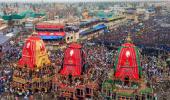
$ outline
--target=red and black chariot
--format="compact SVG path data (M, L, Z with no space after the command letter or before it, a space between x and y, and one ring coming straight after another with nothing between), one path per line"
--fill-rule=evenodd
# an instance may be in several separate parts
M91 81L90 80L88 73L89 69L86 62L86 54L81 45L77 43L72 43L65 49L63 63L60 70L59 70L54 79L54 87L57 94L58 98L72 99L76 100L80 99L91 98L94 96L94 93L97 88L98 87L96 83Z

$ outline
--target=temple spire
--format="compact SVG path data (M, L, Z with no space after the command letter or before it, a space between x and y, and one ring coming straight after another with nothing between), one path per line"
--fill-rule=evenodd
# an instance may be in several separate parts
M131 34L129 32L128 35L126 39L126 42L131 43L133 42L131 38Z
M37 34L36 30L35 25L33 29L32 35L37 35Z
M37 32L33 31L32 35L37 35Z

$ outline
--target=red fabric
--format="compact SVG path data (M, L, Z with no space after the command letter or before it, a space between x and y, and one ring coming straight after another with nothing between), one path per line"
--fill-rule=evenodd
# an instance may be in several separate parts
M37 23L36 28L45 28L52 29L59 28L57 29L61 28L64 28L64 25L60 25L50 24L38 24Z
M122 45L123 47L120 52L118 58L118 64L117 62L115 77L119 78L123 80L127 77L130 79L139 79L139 74L137 62L136 53L134 44L128 43L126 43Z
M74 44L70 44L68 48L65 50L65 54L64 58L63 69L59 72L63 75L67 75L71 74L72 76L76 76L81 75L82 67L82 62L81 49L81 45L73 43Z
M65 32L54 32L42 31L43 32L39 31L38 30L38 35L43 36L65 36Z
M22 58L19 60L18 65L21 67L25 67L23 66L28 65L26 66L30 68L33 69L36 63L36 45L37 47L36 43L42 40L38 37L34 37L32 36L30 37L29 37L26 41L22 51ZM43 52L45 50L45 46L46 45L42 44L42 47L40 47Z

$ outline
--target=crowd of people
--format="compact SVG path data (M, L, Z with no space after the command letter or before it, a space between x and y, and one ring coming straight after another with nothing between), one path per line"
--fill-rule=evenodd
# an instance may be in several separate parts
M168 47L170 47L170 42L169 40L170 36L168 32L170 31L169 28L165 27L161 27L160 23L164 22L165 21L170 20L167 16L157 15L159 16L152 17L148 20L141 23L134 23L123 25L114 30L110 30L110 33L109 33L102 35L96 39L89 41L84 42L82 43L83 49L86 53L86 60L89 68L93 70L91 74L92 74L92 79L94 80L98 78L101 78L98 80L103 81L108 78L108 73L112 68L113 70L114 61L117 54L117 47L124 43L126 36L127 38L127 33L131 33L132 40L135 45L140 47L141 53L141 62L143 74L147 81L151 83L154 88L154 82L162 81L165 78L170 77L170 65L165 60L169 57L168 53L169 51ZM11 69L11 63L13 62L17 62L21 57L21 53L22 47L16 44L13 45L11 45L11 47L5 54L2 62L3 64L0 70L0 76L6 76L4 77L8 80L3 81L7 84L8 84L12 77L13 71L13 69ZM57 49L57 50L49 52L49 57L52 63L54 63L57 67L61 67L63 63L64 55L64 50L60 49ZM155 52L151 55L150 51L144 48L148 47L154 47L155 51L159 46L164 45L167 47L161 49L165 52ZM30 73L21 72L23 74L16 74L20 72L13 72L17 75L21 76L19 77L24 77L28 75L25 75ZM44 73L52 72L52 69L47 68L46 72L38 73L39 77ZM158 20L161 19L163 20Z
M11 46L10 48L5 54L3 58L4 58L2 62L5 63L11 63L11 61L14 62L18 61L21 57L22 56L21 53L21 49L22 51L21 47Z
M53 75L54 75L54 70L52 69L55 69L51 66L44 66L44 67L40 69L38 71L36 70L32 70L34 71L30 70L29 71L26 67L24 68L15 68L14 73L13 73L15 77L19 77L26 80L31 80L35 78L49 77Z
M118 46L122 44L124 40L128 33L130 33L133 41L137 46L153 47L156 48L161 47L161 45L164 45L166 48L163 49L170 51L168 47L169 47L169 42L170 44L169 38L170 38L168 34L169 34L169 28L167 27L163 27L160 25L166 22L168 23L167 20L169 20L168 15L156 15L158 16L151 17L149 20L140 22L138 23L133 23L129 21L127 24L123 25L122 26L110 31L109 33L105 34L94 40L92 41L105 44L113 44Z
M110 33L105 34L96 39L91 41L93 43L99 44L109 48L112 47L116 46L117 47L124 43L125 39L126 38L128 33L130 33L134 44L138 47L140 48L141 56L141 63L142 67L143 75L146 79L149 84L155 89L157 87L158 90L163 90L165 89L161 89L161 85L165 87L168 84L164 84L159 82L161 82L168 81L170 78L170 66L167 61L167 60L169 56L168 54L170 50L169 47L169 37L169 28L167 27L161 27L161 24L170 20L167 16L170 16L168 15L164 16L162 15L158 15L153 17L152 17L148 20L141 23L133 23L121 26L114 30L111 30ZM97 57L96 59L103 59L98 56ZM159 83L160 88L157 86Z

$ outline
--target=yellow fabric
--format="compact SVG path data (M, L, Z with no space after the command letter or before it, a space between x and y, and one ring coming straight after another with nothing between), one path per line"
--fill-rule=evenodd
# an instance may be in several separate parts
M50 64L50 59L49 61L48 55L46 51L46 48L43 52L40 47L45 44L43 42L42 40L37 42L36 43L36 54L35 52L36 56L35 54L36 58L36 64L38 68L42 67L44 63L46 65L49 64Z

